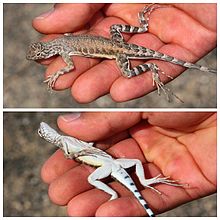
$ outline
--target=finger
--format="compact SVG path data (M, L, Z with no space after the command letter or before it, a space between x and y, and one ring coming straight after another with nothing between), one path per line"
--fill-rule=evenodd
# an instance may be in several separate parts
M100 190L96 189L92 189L84 192L71 199L69 203L68 204L68 215L73 216L83 217L88 216L112 216L110 217L119 216L140 216L140 211L144 216L145 212L144 211L133 196L129 196L132 194L126 188L119 183L117 182L113 182L108 184L113 190L117 191L119 197L123 197L124 198L120 198L110 201L108 201L110 197L108 194ZM124 195L126 198L127 205L126 209L122 208L124 204L122 201L125 199ZM131 202L132 198L135 202ZM119 206L118 206L114 204L119 204ZM118 207L121 206L121 208ZM137 211L138 209L139 213ZM90 202L93 201L92 203Z
M91 102L104 95L109 93L111 86L116 79L121 77L120 76L120 72L115 63L115 61L108 61L106 60L91 68L86 71L81 75L77 79L73 84L71 90L72 95L77 102L82 103L87 103Z
M207 124L208 123L205 123L210 117L211 121L215 120L215 114L214 114L210 112L146 112L144 113L143 114L143 118L148 120L149 124L159 127L178 130L181 131L187 131L187 132L200 128L205 128Z
M107 202L100 206L96 212L96 216L99 217L103 216L120 217L134 217L146 216L147 214L138 202L136 198L132 196L128 196L126 197L122 197L116 200L114 200Z
M53 181L58 177L74 167L78 166L78 162L77 164L74 160L67 160L61 150L57 150L44 164L41 169L41 177L43 180L45 182L49 184Z
M143 162L146 162L146 159L145 159L143 154L139 146L136 141L132 138L128 138L124 140L122 140L114 145L112 147L108 149L108 153L109 153L116 158L123 158L138 159Z
M104 139L127 129L131 127L137 123L141 120L141 113L135 112L111 112L113 113L107 112L86 112L88 113L74 114L69 114L58 117L58 124L61 130L67 134L86 141L92 141Z
M110 197L108 194L100 190L96 189L92 189L84 192L74 197L68 202L67 207L67 212L69 216L85 217L87 216L88 217L95 216L95 213L99 206L101 205L109 199Z
M105 150L109 149L111 147L119 142L122 142L120 141L125 140L131 136L129 135L128 131L123 131L118 133L114 135L113 135L108 138L104 139L100 141L96 141L95 145L94 146L100 149ZM116 156L117 158L117 155L113 155Z
M105 5L103 4L55 4L54 7L50 11L36 17L33 21L33 27L38 31L45 34L60 33L66 33L74 31L79 29L89 22L93 15Z
M81 166L74 167L74 168L66 172L53 181L49 186L48 194L52 202L59 205L66 205L70 200L70 199L83 192L92 188L92 187L88 182L87 180L88 176L94 169L88 166L81 165Z
M68 214L71 216L94 216L96 215L96 211L102 204L106 202L110 199L110 195L109 194L98 189L93 188L93 189L84 192L72 198L68 204ZM123 185L118 182L112 182L108 183L105 183L110 187L115 191L116 191L119 197L123 196L127 196L131 194ZM112 212L112 215L108 215L110 216L114 216ZM93 201L92 203L90 202Z

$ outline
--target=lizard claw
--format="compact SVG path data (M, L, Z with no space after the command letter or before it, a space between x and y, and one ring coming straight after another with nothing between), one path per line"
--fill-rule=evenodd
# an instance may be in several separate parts
M158 93L159 96L160 94L161 89L163 92L167 97L168 102L172 101L171 100L171 98L169 97L173 96L181 102L184 103L184 101L182 100L176 95L168 88L164 85L164 83L160 80L159 75L157 72L153 72L153 77L152 75L153 81L153 86L156 85ZM173 77L166 74L162 71L160 71L160 72L168 77L168 78L173 79Z
M52 83L51 78L52 77L48 77L47 79L42 82L47 83L47 88L49 92L52 92L54 85L54 83Z
M163 177L161 178L157 178L160 176L156 176L155 179L155 183L161 183L173 186L179 186L183 187L186 186L190 186L187 184L183 184L177 183L181 181L179 180L174 180L170 179L169 180L170 176Z
M49 76L48 77L47 79L42 82L49 84L48 85L48 90L51 91L52 91L55 85L56 81L58 78L60 74L59 72L58 72L54 74Z

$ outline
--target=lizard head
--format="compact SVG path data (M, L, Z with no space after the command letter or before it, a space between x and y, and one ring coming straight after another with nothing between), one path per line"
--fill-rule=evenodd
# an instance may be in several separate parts
M52 128L46 123L45 122L41 122L38 131L39 136L46 140L47 141L51 143L56 145L56 146L60 147L61 143L60 142L61 138L61 134L60 136L57 131L56 131Z
M51 49L50 44L47 43L47 44L43 42L38 42L34 43L31 43L28 48L26 55L26 59L30 60L34 60L45 59L55 55L54 53L51 53Z

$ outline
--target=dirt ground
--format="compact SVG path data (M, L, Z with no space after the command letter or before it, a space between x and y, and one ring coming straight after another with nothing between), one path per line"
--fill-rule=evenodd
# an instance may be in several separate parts
M47 113L43 112L35 113L15 113L11 112L9 113L4 113L4 211L4 216L66 216L66 207L60 207L52 203L49 199L47 193L47 186L40 178L40 169L43 164L56 149L37 136L37 130L41 121L45 121L53 127L56 128L56 119L59 114L57 113ZM215 194L205 198L199 199L162 214L158 216L217 216L217 196Z
M40 39L41 35L36 32L32 27L31 22L34 17L46 11L52 7L52 4L5 4L4 5L4 107L8 107L12 108L21 107L25 108L34 107L39 108L43 107L47 108L66 107L78 108L93 107L114 107L143 108L172 107L193 108L197 107L210 108L215 108L217 103L216 98L216 74L210 74L195 70L187 70L180 76L171 82L168 85L172 91L184 100L183 104L175 100L169 104L164 96L158 96L156 91L150 94L140 98L131 101L120 103L114 103L109 95L104 96L89 104L80 104L75 101L70 94L70 90L55 92L52 94L48 93L46 87L42 82L44 78L43 74L45 70L42 66L32 61L26 61L25 56L26 50L29 43ZM213 50L211 53L197 63L215 68L217 51Z

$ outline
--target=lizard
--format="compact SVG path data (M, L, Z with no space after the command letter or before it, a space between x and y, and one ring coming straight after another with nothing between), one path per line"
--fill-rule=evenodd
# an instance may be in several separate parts
M143 33L148 32L148 23L150 15L154 10L165 6L155 4L151 4L145 6L138 14L138 19L141 27L121 24L113 24L110 28L110 33L111 37L110 39L100 36L82 34L78 35L70 33L66 33L62 36L51 41L45 42L36 42L29 45L26 55L27 60L35 60L46 59L55 55L60 55L66 64L66 66L48 77L44 82L48 84L48 88L51 92L59 76L69 72L74 69L74 64L71 57L72 55L94 58L100 58L115 59L116 63L124 77L131 78L145 72L150 71L152 72L152 76L153 86L156 86L159 96L161 89L167 97L168 101L170 101L170 96L173 95L182 102L169 88L164 85L160 78L160 74L163 74L172 79L172 77L164 73L157 65L151 62L142 64L132 68L130 64L130 59L143 59L147 60L152 59L161 60L182 66L186 68L198 69L198 70L207 72L216 73L217 70L184 61L148 48L125 42L122 33ZM145 14L147 14L147 18L145 20Z
M151 209L138 190L134 182L126 170L128 168L135 166L136 174L140 182L144 187L148 187L161 195L162 194L159 190L155 189L152 185L161 183L166 184L173 186L186 186L186 184L182 184L178 183L178 180L172 180L168 177L161 177L160 178L161 174L149 179L145 179L144 169L142 164L140 160L136 159L130 159L122 158L114 159L111 155L100 149L93 146L95 144L91 142L86 142L73 137L61 135L55 130L46 123L41 121L38 131L39 136L46 140L47 142L51 143L57 147L62 150L66 158L69 159L75 160L81 163L98 168L88 176L88 182L93 186L111 195L110 200L117 199L118 197L117 193L111 188L106 184L99 180L109 176L110 176L119 182L127 188L135 197L139 202L146 212L150 217L154 217L155 215Z

